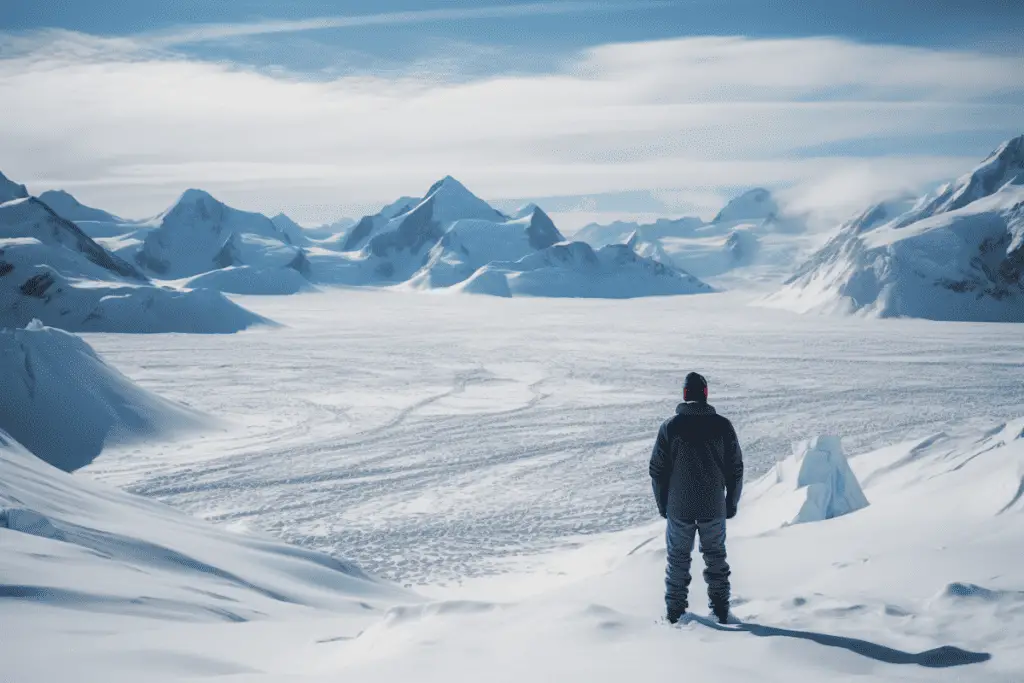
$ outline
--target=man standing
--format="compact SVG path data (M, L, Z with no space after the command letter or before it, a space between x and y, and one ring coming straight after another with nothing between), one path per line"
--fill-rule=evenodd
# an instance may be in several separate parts
M706 566L704 577L707 584L710 609L721 624L729 620L730 570L726 560L726 520L736 515L743 479L742 453L732 424L707 403L708 385L704 377L696 373L686 375L683 391L684 402L677 406L676 415L662 424L652 454L649 471L659 512L667 521L666 541L667 546L666 597L667 620L675 624L687 610L692 554L695 538L699 532L700 548Z

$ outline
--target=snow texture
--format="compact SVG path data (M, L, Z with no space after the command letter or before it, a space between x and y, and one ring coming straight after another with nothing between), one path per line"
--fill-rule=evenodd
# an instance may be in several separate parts
M132 442L185 429L210 426L211 420L192 410L165 400L137 386L101 359L86 342L77 336L33 322L25 329L0 329L0 387L0 427L52 465L68 472L87 465L108 445Z
M801 312L851 313L871 317L913 317L942 320L1005 322L1024 322L1024 135L1004 143L973 171L908 207L900 200L878 204L843 225L833 239L796 272L781 290L767 298L764 303Z

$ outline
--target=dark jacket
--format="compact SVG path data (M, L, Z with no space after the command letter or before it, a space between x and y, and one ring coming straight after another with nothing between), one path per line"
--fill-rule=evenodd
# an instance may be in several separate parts
M652 454L649 469L659 513L678 521L707 520L735 515L740 497L743 479L742 454L734 428L728 419L717 414L712 406L699 402L681 403L676 410L676 415L661 426Z

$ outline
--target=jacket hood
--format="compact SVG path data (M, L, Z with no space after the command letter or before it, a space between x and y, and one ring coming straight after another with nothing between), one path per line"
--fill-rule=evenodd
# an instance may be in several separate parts
M697 415L716 414L715 408L708 403L707 402L686 402L678 404L676 408L676 414L681 415Z

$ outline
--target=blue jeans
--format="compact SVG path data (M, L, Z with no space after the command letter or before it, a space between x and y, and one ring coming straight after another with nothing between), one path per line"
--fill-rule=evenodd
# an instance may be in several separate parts
M666 588L666 604L669 611L682 612L688 608L688 591L691 580L691 556L697 534L700 538L700 549L706 565L703 575L708 587L709 606L727 606L730 599L730 569L726 559L726 518L686 522L674 520L670 517L667 521L666 537L667 555Z

